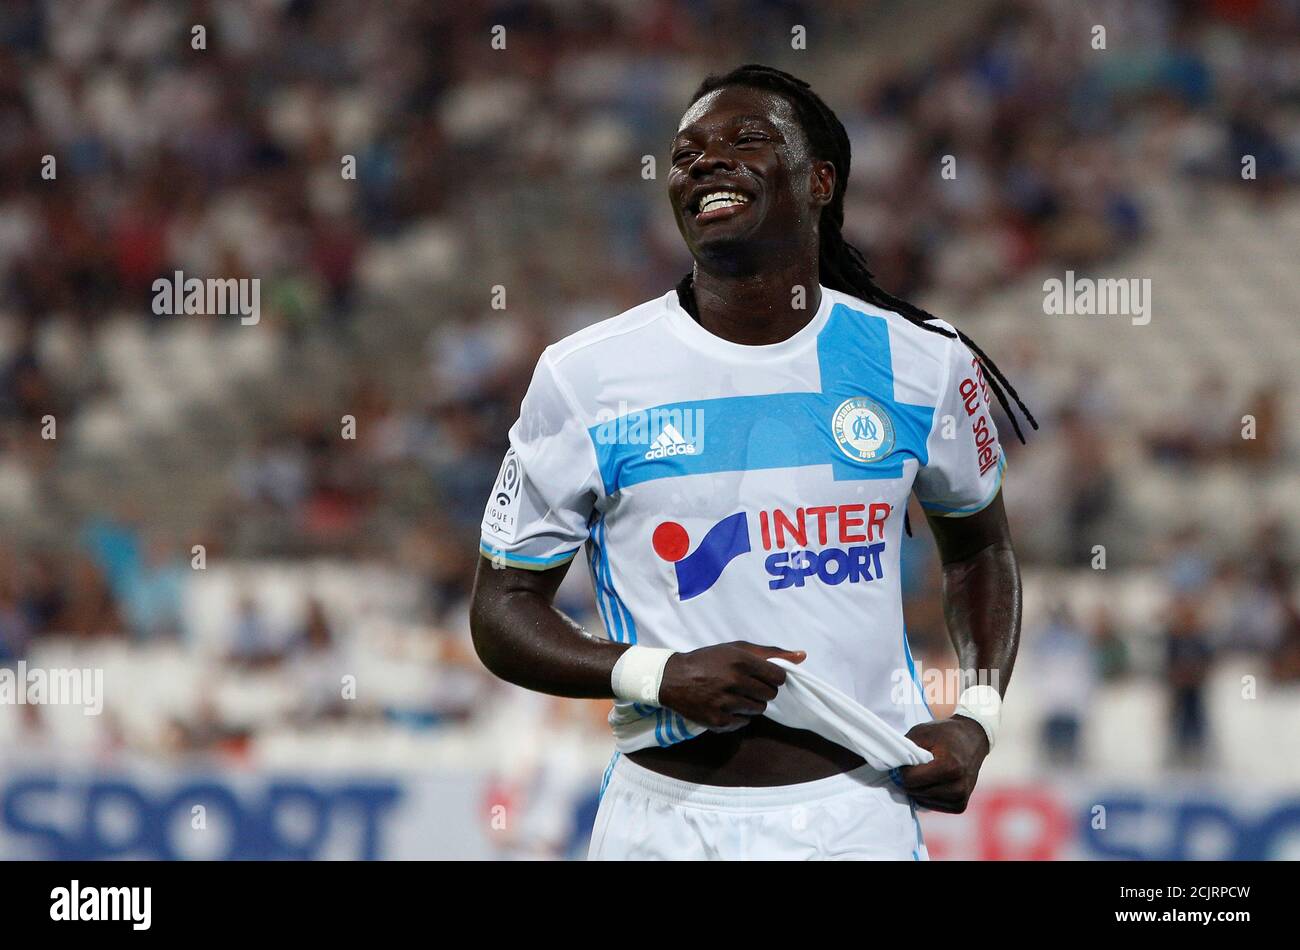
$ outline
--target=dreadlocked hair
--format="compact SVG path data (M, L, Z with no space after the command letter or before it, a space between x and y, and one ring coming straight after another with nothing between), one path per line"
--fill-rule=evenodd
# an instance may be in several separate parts
M974 341L959 329L954 332L931 322L939 318L922 309L883 290L876 284L860 250L843 238L844 200L851 164L851 147L846 130L838 118L808 84L781 70L753 63L705 79L692 96L691 104L717 89L729 86L745 86L778 93L792 105L814 156L832 163L836 173L833 196L820 215L819 275L821 284L896 313L929 332L960 340L972 352L984 370L985 378L1022 444L1026 440L1008 401L1008 394L1033 429L1039 425L1004 374ZM698 320L693 284L693 273L687 273L675 288L682 309Z

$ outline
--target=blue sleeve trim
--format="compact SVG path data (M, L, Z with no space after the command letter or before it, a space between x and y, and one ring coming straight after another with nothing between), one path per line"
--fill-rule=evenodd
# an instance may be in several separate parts
M507 566L529 570L546 570L568 562L575 556L580 547L570 551L546 557L534 557L506 551L492 546L481 540L480 551L482 555L495 563L503 563Z

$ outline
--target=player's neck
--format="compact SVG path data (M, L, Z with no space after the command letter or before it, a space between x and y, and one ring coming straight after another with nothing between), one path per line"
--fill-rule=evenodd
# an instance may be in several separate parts
M801 261L779 268L744 274L720 273L696 266L694 277L694 295L700 325L711 333L731 342L746 345L767 345L781 342L795 335L814 318L822 301L815 258L811 264Z

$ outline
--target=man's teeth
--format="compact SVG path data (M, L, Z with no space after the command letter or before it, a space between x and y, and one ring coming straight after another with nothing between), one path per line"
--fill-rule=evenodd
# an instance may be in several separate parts
M708 211L747 203L748 198L740 193L725 191L720 191L707 194L700 200L699 207L701 213Z

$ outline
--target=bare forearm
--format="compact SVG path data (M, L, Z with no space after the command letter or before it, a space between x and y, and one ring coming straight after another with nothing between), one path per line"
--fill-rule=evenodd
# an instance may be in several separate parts
M1005 692L1018 650L1022 605L1021 581L1016 556L1009 542L994 543L963 560L945 564L943 570L943 604L949 630L963 674L963 686L984 682L994 686L1000 694Z
M516 685L553 695L578 698L612 698L611 675L614 664L628 646L592 636L551 604L548 595L540 591L513 587L490 570L480 571L471 608L471 629L475 648L484 665L495 675Z
M983 510L964 518L930 518L943 567L943 607L962 673L962 691L971 686L988 685L1005 695L1018 647L1021 618L1021 581L1000 492ZM942 721L917 724L907 735L935 756L932 762L902 770L904 786L918 804L955 814L964 810L978 778L980 766L991 749L997 727L998 712L973 697L974 707L962 706L962 712Z

